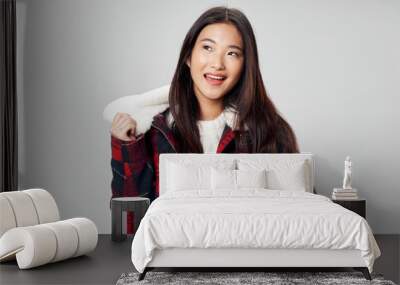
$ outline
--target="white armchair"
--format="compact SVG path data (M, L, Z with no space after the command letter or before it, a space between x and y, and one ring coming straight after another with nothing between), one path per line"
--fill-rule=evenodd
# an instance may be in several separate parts
M90 220L86 218L76 218L60 221L59 211L56 202L50 193L43 189L29 189L29 190L6 192L0 193L0 262L16 259L20 269L26 269L83 255L95 249L97 244L98 234L96 225Z

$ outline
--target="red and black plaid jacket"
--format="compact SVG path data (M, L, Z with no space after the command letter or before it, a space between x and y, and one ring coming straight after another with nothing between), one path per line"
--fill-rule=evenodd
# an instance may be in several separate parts
M128 197L137 196L148 197L152 201L159 196L159 154L164 153L176 153L176 142L172 131L167 124L166 119L166 115L170 108L167 109L153 117L153 121L150 129L143 134L141 134L133 141L129 142L123 141L111 136L112 154L111 164L113 177L111 185L112 191L112 197ZM217 149L217 153L235 153L237 152L246 153L249 146L245 145L238 148L235 147L234 138L236 133L226 124L224 129ZM132 234L133 230L133 214L128 212L127 232Z

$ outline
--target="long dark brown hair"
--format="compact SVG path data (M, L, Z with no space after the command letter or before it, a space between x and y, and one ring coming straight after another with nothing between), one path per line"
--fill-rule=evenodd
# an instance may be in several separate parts
M257 153L294 153L299 152L295 134L290 126L279 113L267 94L259 67L258 54L255 36L250 23L246 17L241 11L220 6L212 8L204 12L195 22L187 34L183 42L177 66L171 84L169 95L169 104L171 113L174 119L173 131L177 139L179 152L202 153L203 149L200 139L197 124L199 113L199 105L193 89L193 83L189 67L185 63L190 57L197 38L202 29L208 25L218 23L225 23L234 25L242 36L244 55L244 64L240 78L235 86L224 96L223 101L224 108L233 107L238 111L236 123L238 128L235 138L236 146L242 142L243 137L251 140L248 152ZM247 133L244 128L245 124L248 128Z

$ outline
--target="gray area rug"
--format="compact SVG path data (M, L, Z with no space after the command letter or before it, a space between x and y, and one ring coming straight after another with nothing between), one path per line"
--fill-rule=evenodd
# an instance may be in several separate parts
M239 284L281 284L285 285L298 284L326 284L330 285L363 284L395 285L393 281L385 280L381 274L372 274L372 281L366 280L361 272L163 272L151 271L146 274L145 279L138 281L139 273L132 273L122 274L115 285L151 284L155 284L159 285L168 284L176 285L191 284L211 284L215 285L220 284L226 285Z

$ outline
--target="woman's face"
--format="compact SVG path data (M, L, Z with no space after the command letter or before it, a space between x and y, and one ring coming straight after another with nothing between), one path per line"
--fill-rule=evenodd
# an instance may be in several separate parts
M222 101L223 97L235 86L240 77L244 61L242 37L236 27L231 24L222 23L207 25L200 33L197 39L190 58L186 62L190 69L192 79L194 83L194 91L198 100L213 100Z

